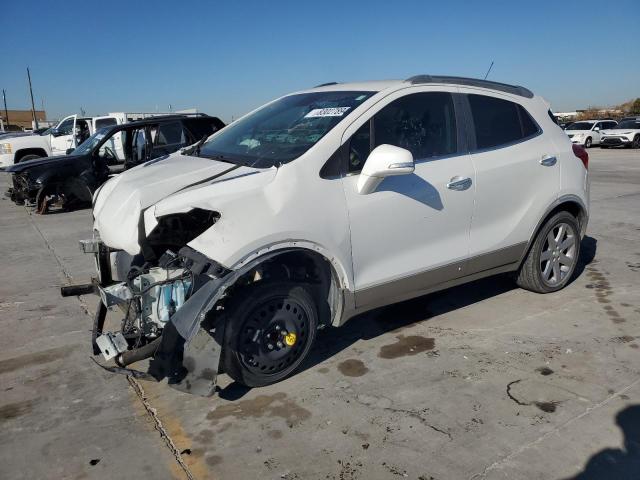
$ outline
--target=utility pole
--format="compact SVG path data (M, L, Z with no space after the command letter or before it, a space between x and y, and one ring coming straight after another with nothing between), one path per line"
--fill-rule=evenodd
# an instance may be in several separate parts
M4 105L6 124L7 124L5 128L8 129L9 123L8 113L6 101L6 94L4 88L2 91Z
M28 80L29 84L30 93L32 106L32 113L34 125L34 128L37 129L39 128L38 123L37 117L36 117L34 101L32 89L32 85L31 80L29 68L27 67Z

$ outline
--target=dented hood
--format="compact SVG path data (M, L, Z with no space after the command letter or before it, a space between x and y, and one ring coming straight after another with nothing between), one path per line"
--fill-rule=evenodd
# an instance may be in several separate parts
M97 230L103 242L111 248L122 249L133 255L139 253L138 231L142 221L141 216L145 209L165 198L199 185L206 185L244 175L257 169L214 160L175 153L171 155L150 161L124 172L105 183L97 192L94 201L94 230Z

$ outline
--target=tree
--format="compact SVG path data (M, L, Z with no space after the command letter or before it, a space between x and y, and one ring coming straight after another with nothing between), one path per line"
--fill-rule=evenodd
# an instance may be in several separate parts
M640 98L636 98L632 105L631 106L630 113L633 114L640 114Z

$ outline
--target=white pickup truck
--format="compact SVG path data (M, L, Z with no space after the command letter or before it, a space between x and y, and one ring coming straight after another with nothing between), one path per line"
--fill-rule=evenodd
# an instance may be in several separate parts
M134 113L114 112L104 116L90 117L84 117L73 115L63 118L58 124L39 135L33 135L13 137L0 140L0 167L7 167L16 163L42 157L62 155L75 148L96 131L102 128L160 115L167 115L167 113ZM112 149L120 160L124 159L121 140L118 133L110 140L113 144Z

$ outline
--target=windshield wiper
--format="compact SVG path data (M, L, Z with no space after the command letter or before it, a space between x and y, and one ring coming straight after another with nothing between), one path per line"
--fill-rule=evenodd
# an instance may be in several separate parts
M190 147L187 147L181 150L181 154L186 155L200 156L200 151L202 146L206 141L209 137L206 135L201 139L197 142L197 143Z
M220 154L214 155L216 154L200 154L200 152L199 151L197 156L208 159L220 161L236 165L244 165L246 164L236 159L233 159L229 157Z

